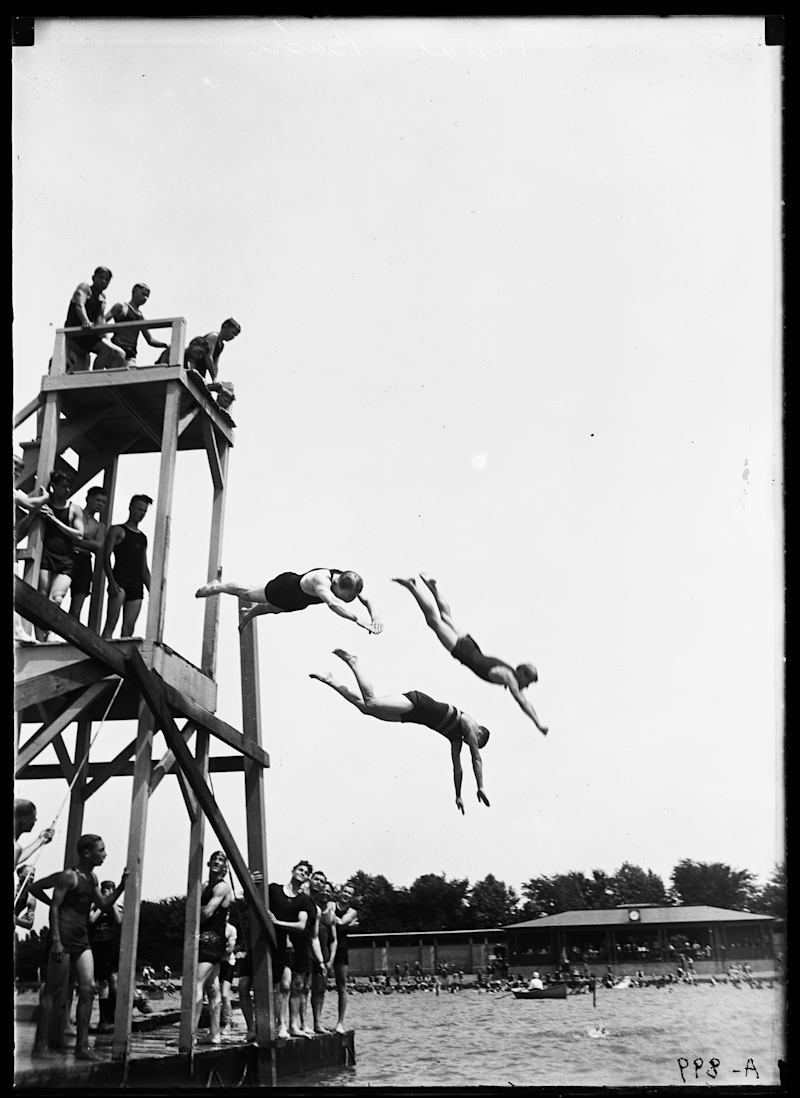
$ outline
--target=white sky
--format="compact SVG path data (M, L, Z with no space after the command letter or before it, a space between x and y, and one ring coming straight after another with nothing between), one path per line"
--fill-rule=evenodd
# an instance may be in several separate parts
M341 881L359 868L405 886L428 871L477 880L491 872L516 888L532 876L637 863L665 877L680 859L723 861L766 877L781 854L782 590L779 50L763 46L763 19L467 20L36 20L36 47L14 50L15 410L35 397L73 288L101 263L114 270L108 301L126 301L136 280L153 287L146 316L185 316L192 337L235 315L244 330L221 361L238 394L225 530L224 577L254 583L319 565L357 569L384 612L385 634L374 638L322 609L259 621L270 877L281 879L301 856ZM358 653L380 694L418 689L459 706L493 731L483 759L491 810L478 804L468 766L464 776L465 818L455 810L448 745L431 730L367 720L307 673L347 670L330 652L337 645ZM203 607L192 594L205 577L212 488L204 454L179 454L164 642L198 664ZM457 619L488 653L537 663L541 681L528 692L551 733L545 740L505 692L476 678L446 655L407 593L389 581L422 569L438 577ZM151 801L143 896L152 898L185 892L189 826L174 778ZM131 779L115 779L88 802L84 827L106 838L109 876L119 877L125 858ZM218 715L241 726L235 600L222 599ZM114 521L124 521L132 492L157 493L157 458L122 459ZM213 785L236 836L245 847L242 775L218 775ZM65 795L62 781L20 784L47 824ZM92 758L112 758L132 729L105 727ZM59 867L66 817L56 842L40 857L39 873Z

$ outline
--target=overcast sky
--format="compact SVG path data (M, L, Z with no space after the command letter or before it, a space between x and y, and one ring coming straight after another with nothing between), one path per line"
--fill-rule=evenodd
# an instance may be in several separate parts
M36 46L13 50L15 410L36 396L72 291L101 263L113 269L108 302L127 301L134 281L151 285L148 317L185 316L191 338L234 316L243 328L221 362L237 393L224 542L224 578L261 584L280 571L329 566L357 569L383 612L385 633L373 637L321 608L259 621L270 878L283 879L302 856L339 882L361 868L405 886L429 871L477 880L491 872L516 888L532 876L636 863L667 878L678 860L722 861L766 878L781 855L782 591L779 51L763 45L763 19L467 20L36 20ZM483 765L491 809L478 804L468 766L464 778L465 817L456 811L447 742L427 728L371 721L307 675L348 670L330 653L338 645L358 653L379 694L419 690L456 705L492 730ZM212 488L203 452L178 455L164 643L199 664L203 606L192 594L205 577ZM408 594L389 580L423 569L439 579L458 625L507 662L534 661L541 679L528 693L550 732L545 739L502 689L478 680L442 649ZM143 886L146 899L185 892L189 823L173 777L152 798ZM125 862L131 779L116 778L86 804L85 829L105 836L108 875L118 878ZM221 600L218 716L241 723L236 601ZM124 522L132 492L157 493L157 457L123 458L113 521ZM245 846L243 777L218 775L213 786L237 839ZM63 781L19 784L48 824L67 789ZM92 758L112 758L132 729L105 726ZM60 867L66 816L38 872ZM33 437L30 419L15 439Z

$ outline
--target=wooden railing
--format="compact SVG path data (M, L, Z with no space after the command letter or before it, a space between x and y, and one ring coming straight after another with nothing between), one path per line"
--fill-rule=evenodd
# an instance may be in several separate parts
M117 324L107 324L88 327L57 328L54 351L49 370L50 375L62 375L67 373L68 341L70 337L92 335L99 339L103 336L126 330L142 331L169 328L171 332L168 366L182 366L185 346L186 322L183 317L173 317L152 320L128 321Z

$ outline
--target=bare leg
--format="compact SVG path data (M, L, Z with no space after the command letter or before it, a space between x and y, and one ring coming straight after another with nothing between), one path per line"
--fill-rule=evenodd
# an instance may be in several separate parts
M53 574L50 570L41 569L39 574L38 587L39 592L47 598L49 595L51 581ZM48 630L43 630L38 627L34 627L35 636L38 641L45 641L48 634Z
M334 969L338 1001L338 1020L335 1032L345 1033L345 1017L347 1006L347 981L348 965L342 965L334 964Z
M106 613L106 621L102 633L102 638L107 640L111 638L116 625L125 600L125 595L123 590L116 596L109 594Z
M284 968L278 986L278 993L276 997L277 1005L278 1038L287 1038L289 1035L288 1025L289 1017L289 1004L291 981L291 970L288 968Z
M333 653L349 665L353 672L362 695L363 701L351 690L334 680L332 676L311 674L310 676L332 687L363 713L384 721L398 721L414 707L404 695L392 695L376 698L372 684L361 671L356 657L342 649L335 649Z
M121 637L129 637L133 636L134 629L141 610L143 599L126 600L123 607L122 618Z
M54 961L51 954L48 958L45 982L41 992L35 1042L33 1049L33 1056L57 1056L55 1052L50 1049L49 1042L49 1031L54 1007L60 1000L62 986L70 965L70 958L66 953L60 962Z
M264 585L250 588L240 583L213 581L197 589L195 598L204 598L213 597L223 594L228 594L253 602L266 602L265 590Z
M322 674L310 673L309 677L328 685L335 690L348 701L363 713L367 713L367 709L363 701L354 691L333 679L332 675L328 674Z
M215 972L214 977L208 984L208 995L210 1015L210 1031L208 1039L209 1043L218 1044L221 1039L220 1034L221 1012L222 1001L221 996L218 975L218 965L214 966Z
M301 1015L304 997L303 975L299 973L292 973L289 1001L289 1015L290 1021L289 1034L295 1037L304 1036Z
M197 1035L201 1013L202 1013L204 991L207 982L214 969L214 965L209 962L198 962L196 977L194 1031L195 1035Z
M98 1059L90 1049L88 1042L89 1027L94 997L94 965L92 951L87 949L77 958L75 967L79 982L76 1021L77 1036L76 1040L75 1055L77 1059Z
M241 1010L247 1026L247 1035L246 1039L250 1041L254 1040L256 1036L255 1019L255 1012L251 989L251 981L250 977L244 976L239 978L239 983L238 987Z
M438 608L443 621L450 626L458 633L459 631L453 621L450 606L443 597L438 587L438 581L424 573L420 571L420 577L433 594Z
M322 1024L322 1013L327 985L327 971L325 975L315 974L312 977L311 1000L314 1028L315 1033L324 1033L329 1032Z
M241 608L238 630L242 633L247 626L255 617L270 614L277 614L287 612L267 602L261 601L252 606Z
M73 592L71 596L70 607L68 612L70 616L79 621L86 596L85 594L80 594Z
M405 587L411 592L421 609L428 625L436 634L443 645L448 651L452 651L458 639L459 634L449 617L449 607L447 621L440 612L439 605L425 587L420 587L415 578L396 578L392 580Z

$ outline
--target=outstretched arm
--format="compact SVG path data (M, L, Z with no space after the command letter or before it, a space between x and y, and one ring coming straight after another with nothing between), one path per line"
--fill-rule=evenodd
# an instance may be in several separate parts
M524 696L515 676L509 668L495 666L489 672L489 680L507 687L521 709L535 724L542 734L547 734L549 728L540 722L534 709L528 699Z
M383 631L383 625L379 610L369 595L362 590L361 594L358 597L359 601L364 605L370 615L372 628L372 632L377 634Z
M373 622L366 624L360 621L357 615L344 603L335 596L331 589L330 580L326 580L320 577L313 580L312 585L315 595L337 615L353 622L360 627L371 633L379 632L382 626L377 627Z
M463 776L463 772L460 760L460 755L462 747L462 742L453 742L451 745L451 754L452 758L454 782L456 795L456 805L463 815L465 813L461 793Z
M18 842L15 842L15 868L20 862L25 863L30 856L42 846L50 842L55 834L54 830L49 828L42 831L39 835L28 847L22 848Z
M480 728L472 718L462 713L462 723L466 725L468 731L467 744L470 750L472 765L477 787L477 798L489 807L490 803L484 791L483 782L482 760L478 744L478 739L480 732Z

